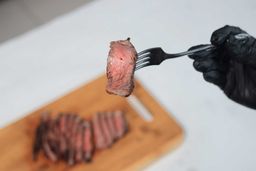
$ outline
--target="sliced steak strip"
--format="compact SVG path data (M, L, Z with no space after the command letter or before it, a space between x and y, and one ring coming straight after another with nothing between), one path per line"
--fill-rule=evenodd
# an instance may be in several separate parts
M94 140L96 148L97 149L101 149L105 148L105 139L104 134L103 134L101 125L100 120L100 114L98 113L92 118L93 128Z
M110 147L111 146L113 141L111 133L107 123L106 117L106 113L101 113L99 117L100 117L100 122L102 130L102 132L104 136L104 141L105 143L104 148Z
M92 139L93 141L92 128L90 122L84 121L83 124L83 151L82 149L83 153L84 161L87 162L91 161L93 150L94 146L93 143Z
M115 141L117 137L115 128L115 124L113 114L112 112L107 112L106 115L105 120L106 118L107 125L111 135L112 139L112 141Z
M76 134L79 126L80 118L76 115L72 115L71 120L72 118L71 127L71 131L70 131L71 133L69 143L69 152L68 163L69 165L73 165L75 162L75 157L76 153L75 155L76 149L75 145L76 139Z
M76 162L78 162L82 161L83 151L82 153L83 138L83 127L82 123L84 122L80 122L77 130L75 144L75 149L76 153L75 158Z
M44 112L46 113L42 113L39 125L36 130L35 135L35 140L33 148L33 159L36 160L38 155L38 154L43 147L43 137L47 130L47 120L49 120L49 113L47 112L48 113Z
M61 158L65 158L63 159L67 158L67 154L68 146L67 141L64 135L60 135L59 140L60 138L59 142L60 140L60 147L59 145L60 151L59 149L60 153Z
M40 152L40 151L42 147L42 139L44 128L42 127L44 127L43 123L39 123L41 124L37 127L35 135L35 140L33 150L33 159L36 160L39 152Z
M126 40L112 41L110 44L110 49L107 61L107 76L108 80L106 88L106 91L111 94L115 94L121 96L125 96L125 97L129 96L132 92L134 87L134 74L137 57L137 53L134 47L131 43L129 38Z
M61 134L65 134L67 123L67 119L66 115L60 114L60 130Z
M123 112L121 111L115 111L114 114L114 119L116 131L116 135L119 139L120 138L125 134L128 129L125 117Z
M47 122L47 127L46 125L47 130L46 128L45 133L43 136L43 147L45 154L50 160L55 162L56 160L57 162L58 157L56 153L55 152L55 139L56 141L55 136L53 131L54 121L50 119Z
M49 143L46 139L43 144L44 151L46 156L52 161L54 162L57 161L58 157L57 159L57 156L51 148Z
M66 134L65 136L66 132L67 128L66 129L67 125L67 118L65 114L60 114L59 129L60 129L59 142L60 143L59 146L60 150L59 150L60 152L60 156L65 159L66 157L66 153L68 146L66 138Z

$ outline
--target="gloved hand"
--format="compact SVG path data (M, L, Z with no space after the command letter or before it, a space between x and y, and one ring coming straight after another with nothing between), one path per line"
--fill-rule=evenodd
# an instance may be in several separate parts
M216 46L216 48L208 51L198 52L192 55L189 55L190 58L194 59L194 68L198 71L202 72L205 80L214 84L220 87L229 98L239 103L252 108L256 109L256 42L255 38L249 35L244 31L237 27L229 26L225 26L213 32L211 39L211 43ZM205 45L200 45L189 48L190 50L198 47Z

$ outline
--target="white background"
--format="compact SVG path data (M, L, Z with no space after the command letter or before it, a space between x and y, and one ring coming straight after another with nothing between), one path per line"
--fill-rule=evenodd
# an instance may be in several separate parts
M225 0L217 0L213 1L201 0L193 1L183 0L128 0L97 0L69 14L55 20L35 30L0 45L0 128L22 117L27 113L49 102L94 78L105 71L106 59L110 40L124 39L130 37L138 51L152 47L159 46L171 53L183 51L196 44L209 43L210 35L214 30L227 24L240 26L251 34L256 36L256 1L250 0ZM174 116L185 129L185 141L178 149L162 158L145 169L149 171L160 170L191 171L252 171L256 170L256 111L239 105L231 101L215 86L204 81L201 75L192 68L192 60L186 57L167 61L160 66L147 68L136 72L137 76L151 92Z

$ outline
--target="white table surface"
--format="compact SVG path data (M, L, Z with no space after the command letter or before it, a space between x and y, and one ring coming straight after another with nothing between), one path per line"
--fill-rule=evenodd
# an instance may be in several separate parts
M106 60L109 41L130 37L138 51L151 47L160 46L169 52L179 52L187 49L191 46L202 43L208 43L212 31L226 24L236 25L241 27L256 36L256 1L250 0L219 0L211 1L199 0L195 1L169 0L128 0L97 0L73 12L55 20L35 30L0 45L0 128L22 117L27 113L55 99L94 78L105 71ZM239 105L231 101L215 86L204 81L200 73L196 72L192 66L192 59L184 58L167 61L159 67L149 68L135 72L137 76L160 102L168 109L185 129L185 141L179 148L163 157L145 169L149 171L157 170L194 171L252 171L256 170L256 111Z

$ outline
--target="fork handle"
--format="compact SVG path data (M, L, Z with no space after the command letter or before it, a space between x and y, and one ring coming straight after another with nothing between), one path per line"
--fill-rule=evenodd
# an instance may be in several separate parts
M203 51L207 51L212 50L216 48L214 45L208 44L209 45L205 45L194 49L179 53L173 54L167 54L166 59L179 57L187 55L191 55L197 52Z

